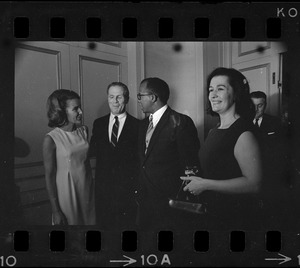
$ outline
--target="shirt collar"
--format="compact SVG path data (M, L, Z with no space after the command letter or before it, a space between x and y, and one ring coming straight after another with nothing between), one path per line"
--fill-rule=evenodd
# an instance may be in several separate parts
M167 104L166 104L154 113L153 114L153 127L155 127L166 110L167 110L168 106Z
M257 121L259 125L260 125L263 119L263 116L262 116L257 120L259 121ZM253 121L254 125L257 119L254 119Z
M115 114L110 113L110 121L111 121L115 120L115 116L118 116L118 120L122 120L126 115L126 110L124 113L117 115L113 115Z

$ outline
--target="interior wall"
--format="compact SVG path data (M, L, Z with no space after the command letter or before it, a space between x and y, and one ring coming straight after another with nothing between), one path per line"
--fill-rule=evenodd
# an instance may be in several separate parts
M136 87L140 80L140 66L135 65L140 62L140 51L137 44L122 42L91 43L87 42L25 42L20 44L16 50L15 74L15 159L14 180L20 191L20 199L23 212L23 219L26 224L51 224L51 210L45 183L42 153L42 145L45 134L51 130L47 125L48 121L46 115L46 100L53 91L60 88L71 89L80 94L83 111L83 123L88 126L91 134L93 121L98 117L106 115L109 111L106 89L108 84L114 81L120 81L128 85L133 90L128 108L133 116L137 115ZM92 168L96 162L92 158Z
M204 136L204 107L203 84L203 42L145 42L144 47L145 59L145 78L152 77L158 77L167 82L170 88L170 98L168 103L170 107L177 111L190 116L193 120L197 128L200 141L203 142Z
M127 109L128 112L139 119L143 119L143 114L138 104L137 99L137 95L139 86L141 81L144 77L144 42L127 42L128 66L128 87L130 94L129 103Z

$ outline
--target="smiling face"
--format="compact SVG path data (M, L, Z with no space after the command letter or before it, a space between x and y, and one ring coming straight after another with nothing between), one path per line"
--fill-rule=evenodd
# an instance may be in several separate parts
M66 105L67 103L66 109L66 113L68 121L68 124L81 124L82 120L82 115L81 104L79 99L70 99L72 100L67 100Z
M122 87L118 86L111 86L108 91L108 102L110 110L113 115L117 115L121 114L126 111L125 110L127 102L124 96L124 91Z
M235 105L234 100L234 93L233 89L229 83L228 78L227 76L216 76L211 79L211 80L209 88L209 100L212 107L212 111L213 111L219 114L222 114L230 110L234 109Z

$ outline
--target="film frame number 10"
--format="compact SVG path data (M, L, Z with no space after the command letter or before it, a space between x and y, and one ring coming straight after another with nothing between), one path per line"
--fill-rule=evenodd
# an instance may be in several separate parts
M12 267L16 265L17 261L16 257L15 257L12 255L11 255L7 257L3 256L0 256L0 267Z

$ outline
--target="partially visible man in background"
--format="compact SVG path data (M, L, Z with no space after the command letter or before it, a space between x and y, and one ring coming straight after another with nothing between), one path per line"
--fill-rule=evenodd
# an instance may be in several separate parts
M268 143L270 141L272 144L273 137L277 138L281 136L282 134L282 128L281 124L280 119L274 116L266 114L265 112L267 105L267 97L265 93L261 91L255 91L250 94L253 103L255 107L256 113L255 117L253 121L254 125L258 127L265 140L263 141Z
M286 200L289 194L288 193L290 180L289 175L289 156L287 144L287 138L283 130L280 118L265 113L267 105L267 97L265 93L261 91L253 91L250 95L256 110L256 114L253 123L256 127L258 140L262 151L262 155L264 175L262 187L262 195L263 205L266 210L266 218L274 223L279 222L277 219L284 218L283 214L285 210Z

